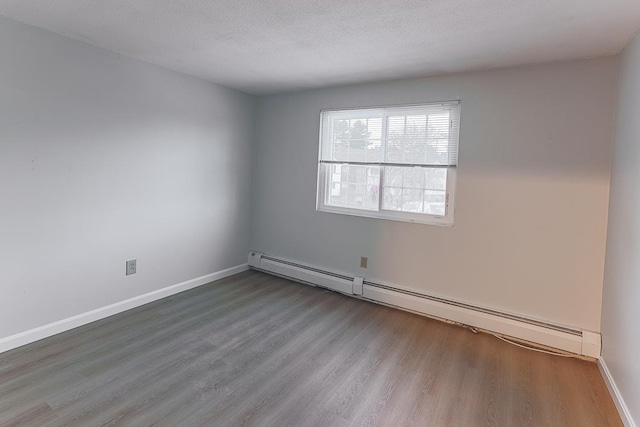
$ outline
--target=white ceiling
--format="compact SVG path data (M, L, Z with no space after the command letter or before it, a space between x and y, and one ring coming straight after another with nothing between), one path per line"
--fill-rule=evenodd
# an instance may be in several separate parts
M349 83L439 74L462 71L605 55L617 53L640 27L640 0L262 0L0 0L0 14L36 26L124 54L254 94L264 94Z

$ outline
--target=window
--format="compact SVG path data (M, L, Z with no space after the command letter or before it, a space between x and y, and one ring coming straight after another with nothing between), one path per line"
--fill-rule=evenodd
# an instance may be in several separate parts
M411 222L444 225L453 225L453 209L460 115L460 101L410 106L343 110L324 110L321 115L321 126L317 202L317 209L321 211Z

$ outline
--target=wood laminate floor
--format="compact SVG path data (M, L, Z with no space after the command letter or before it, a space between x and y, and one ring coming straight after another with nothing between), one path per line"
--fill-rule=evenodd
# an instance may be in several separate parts
M255 426L344 426L367 425L392 426L618 426L622 424L595 363L531 352L480 334L427 318L259 273L249 271L121 314L0 355L0 426L78 425Z

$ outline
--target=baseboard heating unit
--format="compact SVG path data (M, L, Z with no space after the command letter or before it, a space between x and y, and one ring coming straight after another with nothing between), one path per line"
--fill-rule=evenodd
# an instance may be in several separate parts
M278 258L257 252L249 252L248 263L251 268L307 284L322 287L345 294L449 321L463 324L534 343L588 357L596 358L600 357L601 338L599 333L547 322L540 320L436 296L399 286L371 281L365 278L329 271L287 259Z

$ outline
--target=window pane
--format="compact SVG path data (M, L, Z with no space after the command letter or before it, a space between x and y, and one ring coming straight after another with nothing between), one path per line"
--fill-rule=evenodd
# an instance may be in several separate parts
M379 201L379 193L380 167L374 166L340 165L330 164L325 166L327 169L327 179L326 204L332 206L371 210L378 211Z
M445 215L446 191L432 191L428 190L424 192L424 213L441 216Z
M369 134L370 139L378 140L382 140L382 117L377 117L379 118L374 118L368 119L367 126Z
M405 125L406 133L405 131L407 137L419 138L424 139L426 135L427 123L427 115L413 115L409 116L406 116L406 127Z
M336 119L333 122L330 152L330 160L362 162L378 162L382 161L382 117L372 118Z
M401 168L403 175L403 188L421 189L420 190L424 189L425 181L425 169L413 167L414 168Z
M447 169L439 168L407 167L385 167L384 171L383 194L383 209L397 211L429 214L433 215L444 216L446 207L446 193Z
M405 123L405 116L390 116L387 120L387 143L385 161L395 163L402 163L404 159Z
M450 121L450 115L448 111L436 114L431 114L428 116L427 135L427 158L431 164L448 164Z
M445 191L447 183L447 169L439 168L424 168L425 176L425 189L434 190L440 190Z
M410 189L404 188L402 195L402 212L411 212L422 213L423 209L423 203L422 199L423 195L423 191L418 189Z
M382 144L381 140L375 140L369 139L367 143L365 154L365 162L382 162Z
M398 163L427 164L447 165L449 158L448 152L449 148L449 111L421 115L389 116L387 120L387 146L385 158L385 162Z
M386 148L385 157L385 162L396 163L404 163L404 139L398 138L393 138L389 137Z
M384 184L386 186L393 187L402 188L403 184L403 180L404 171L402 167L385 167L385 171Z
M389 187L385 187L383 190L384 197L383 202L383 209L387 210L402 211L402 188Z

